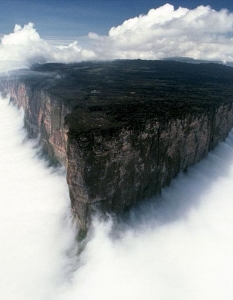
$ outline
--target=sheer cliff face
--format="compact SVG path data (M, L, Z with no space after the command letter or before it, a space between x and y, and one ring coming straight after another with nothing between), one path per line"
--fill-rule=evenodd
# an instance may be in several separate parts
M186 64L175 64L180 73L171 76L175 65L170 63L144 62L138 61L124 69L127 63L101 63L96 65L78 64L73 66L61 65L52 65L39 67L54 71L54 68L69 75L64 75L65 80L57 82L41 78L31 80L25 79L13 79L0 82L2 93L9 93L12 101L25 110L25 125L31 137L39 137L40 143L50 158L66 166L72 208L81 229L86 231L92 210L98 208L108 212L120 212L140 201L157 193L165 186L181 171L198 161L220 141L224 140L233 126L233 69L225 69L219 66L203 67L201 73L197 66L193 78L197 78L196 74L205 73L198 86L192 78ZM178 80L181 86L176 86ZM209 73L213 78L209 79Z
M82 227L85 228L86 217L93 206L100 205L104 211L119 212L143 199L148 198L157 193L165 186L180 172L201 159L220 141L224 140L233 125L233 104L224 104L207 112L194 115L190 114L182 119L172 119L167 122L151 120L140 126L118 130L114 132L105 130L81 134L75 138L68 134L67 153L68 158L67 171L67 176L74 213L78 216Z
M64 126L64 117L70 112L68 108L63 105L63 103L55 98L52 99L44 89L31 89L31 87L22 82L14 82L8 86L11 99L19 108L23 108L25 113L25 126L27 129L30 137L39 137L41 145L53 162L58 161L62 164L66 164L66 159L67 131Z

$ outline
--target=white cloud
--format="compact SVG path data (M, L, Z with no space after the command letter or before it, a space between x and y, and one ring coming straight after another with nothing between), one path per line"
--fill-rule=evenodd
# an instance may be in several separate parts
M127 58L160 59L175 56L180 56L191 57L197 59L205 59L227 61L233 61L232 52L233 40L229 37L233 32L233 14L226 10L216 11L209 6L200 6L195 9L191 10L181 7L176 10L169 3L156 9L151 9L148 14L133 18L126 21L118 27L112 27L109 31L108 36L99 36L93 33L88 35L97 45L98 56L101 58Z
M232 299L233 291L232 281L233 267L232 211L233 207L232 198L233 189L232 185L233 171L233 133L231 132L226 142L222 143L201 162L190 168L187 173L179 175L177 179L173 180L169 188L164 189L161 196L142 204L138 209L132 210L127 225L120 224L119 238L110 238L116 235L116 223L99 221L94 224L95 232L81 256L83 264L74 274L73 280L64 290L58 298L60 300L70 300L78 297L83 300L98 299L151 300L158 299L189 300L220 299Z
M23 117L21 113L8 105L9 99L0 99L0 117L1 123L0 142L0 164L1 168L0 183L0 239L1 243L0 252L0 289L1 299L45 300L52 299L51 294L53 294L62 278L68 278L74 261L71 257L72 252L69 252L70 257L65 253L69 249L75 249L75 234L70 224L70 204L67 186L63 170L46 167L47 163L40 161L35 154L35 141L26 141L26 135L23 129Z
M217 60L226 61L233 61L233 55L232 51L233 45L233 14L226 10L216 11L209 6L200 6L192 10L180 7L176 11L172 5L167 4L156 9L152 9L146 14L127 20L117 27L112 27L107 36L101 36L91 31L85 41L85 47L81 47L78 42L74 42L61 46L56 40L56 46L42 39L35 29L32 23L22 26L16 25L13 33L2 37L0 47L0 70L7 70L15 68L29 67L33 63L58 62L62 62L66 63L87 60L124 58L133 59L161 59L174 56L191 57L197 59Z
M16 25L13 32L8 35L4 35L1 40L0 49L0 67L1 71L6 71L12 69L18 68L29 67L33 63L60 62L66 63L79 61L83 60L94 59L96 58L95 54L92 50L84 49L78 45L78 42L74 42L66 46L55 46L47 42L41 38L35 29L33 24L29 23L23 27Z
M93 225L95 229L92 236L78 260L76 256L77 247L75 233L69 223L70 211L67 187L65 177L51 169L46 169L44 165L36 159L34 143L21 143L26 135L22 132L23 120L18 111L8 106L7 101L0 98L0 118L1 122L0 141L0 208L0 238L1 242L0 253L0 289L1 299L46 300L119 300L162 300L207 300L232 299L233 293L232 279L233 275L233 220L232 216L233 206L232 196L233 192L233 133L201 162L190 168L185 174L181 174L162 193L161 197L142 203L138 209L132 210L126 224L121 222L117 224L113 222L95 221Z

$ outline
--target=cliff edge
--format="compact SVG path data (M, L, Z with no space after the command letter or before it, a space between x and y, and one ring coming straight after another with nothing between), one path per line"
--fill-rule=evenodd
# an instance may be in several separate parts
M206 155L219 141L223 141L233 126L233 68L215 64L192 64L168 61L154 61L128 60L108 62L85 62L73 64L55 64L35 65L30 71L22 70L1 81L1 90L3 94L10 94L11 100L25 111L25 125L31 137L40 136L40 143L50 158L66 166L68 183L73 212L82 230L87 228L92 208L97 206L105 212L121 212L134 204L159 192L165 186L180 172Z

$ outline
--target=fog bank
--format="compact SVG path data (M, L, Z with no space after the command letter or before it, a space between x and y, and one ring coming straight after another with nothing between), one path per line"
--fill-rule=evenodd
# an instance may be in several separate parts
M71 221L69 198L63 170L49 168L47 163L38 159L36 152L36 141L25 141L25 133L22 129L22 113L9 106L7 100L1 99L0 104L1 129L0 134L0 164L1 168L0 185L0 238L1 242L0 255L0 291L2 299L59 300L100 300L111 299L144 300L229 299L233 296L232 278L233 274L233 220L232 216L233 206L233 133L231 132L226 142L222 143L201 162L190 168L187 173L179 175L177 179L173 180L170 187L164 189L161 196L141 204L118 222L110 217L108 221L102 221L97 218L93 221L93 227L84 250L79 257L74 228Z
M1 129L0 134L0 164L1 168L0 185L0 238L1 242L0 255L0 270L1 284L0 291L2 299L59 300L125 299L129 300L142 299L148 300L157 299L230 299L233 294L232 278L233 274L233 220L232 216L233 206L233 133L201 162L173 180L170 187L164 189L161 196L143 203L117 223L111 218L106 222L95 219L86 247L79 257L75 236L75 231L71 224L70 207L65 177L61 170L56 170L47 166L46 162L39 160L36 154L35 142L25 141L25 134L22 128L22 113L9 106L7 100L1 99L0 104Z
M64 280L68 280L70 272L73 267L72 254L70 259L67 252L71 249L75 250L75 233L71 225L68 190L65 179L64 170L48 168L46 162L40 160L36 155L36 141L27 142L25 133L22 129L23 123L23 113L8 105L8 99L0 99L0 120L1 124L0 137L0 168L1 172L0 179L0 239L1 243L0 252L0 289L1 299L17 300L21 299L40 300L52 299L54 292Z
M233 273L233 220L232 216L233 208L233 133L231 132L228 139L209 154L207 158L174 180L169 188L164 189L161 196L142 204L138 208L131 211L130 216L117 226L111 219L107 222L102 222L95 220L93 238L88 243L82 257L83 264L74 274L74 278L58 299L73 299L77 297L81 299L123 299L128 300L177 299L231 299L233 295L232 277Z

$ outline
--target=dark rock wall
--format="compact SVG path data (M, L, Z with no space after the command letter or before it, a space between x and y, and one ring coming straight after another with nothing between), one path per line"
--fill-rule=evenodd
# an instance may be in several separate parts
M223 141L233 126L233 107L231 103L218 106L198 114L190 114L182 119L173 119L166 121L149 120L144 124L140 126L136 124L130 128L125 128L121 130L109 131L105 130L80 134L74 137L68 133L67 153L68 159L67 176L74 213L78 216L82 227L85 228L88 212L95 204L100 204L104 211L119 212L143 199L148 198L157 193L165 186L179 173L205 156L219 141Z
M51 159L55 161L58 160L62 164L66 163L67 130L64 126L65 122L64 120L66 115L70 112L68 108L64 106L62 102L55 98L52 98L44 89L31 89L30 85L26 85L22 82L13 81L7 85L7 89L9 92L11 101L16 104L19 108L23 108L25 113L25 126L28 130L29 136L34 138L39 137L40 141L40 144L48 154Z
M220 141L224 140L233 125L233 108L232 103L224 103L210 107L200 112L190 113L183 116L167 120L152 118L147 119L144 123L137 123L117 128L108 128L77 133L72 133L65 125L65 116L70 113L70 109L64 105L64 102L60 101L42 89L32 89L23 82L12 81L2 84L2 90L10 93L11 100L25 110L25 124L32 137L40 136L40 142L52 159L56 159L61 163L66 165L68 182L73 211L77 218L81 229L86 230L92 208L99 206L105 211L119 212L143 199L148 198L157 193L165 186L181 171L185 170L188 166L198 161Z

